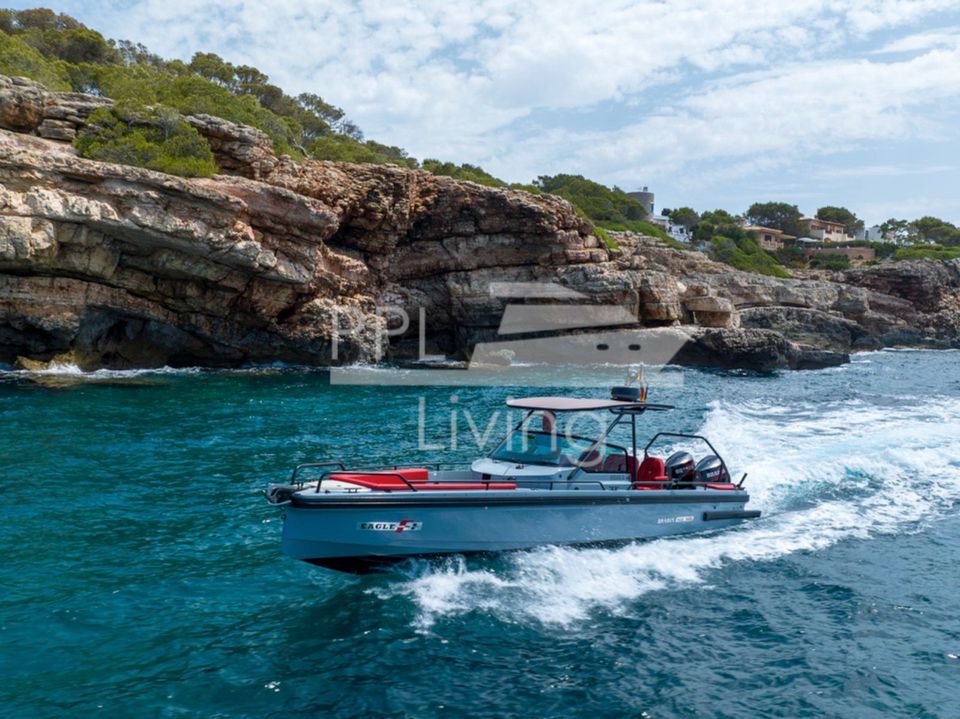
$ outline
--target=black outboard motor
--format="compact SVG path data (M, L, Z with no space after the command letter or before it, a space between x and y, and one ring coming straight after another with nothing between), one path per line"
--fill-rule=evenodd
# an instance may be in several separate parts
M278 484L270 483L264 493L269 504L280 506L286 505L291 503L293 494L301 489L300 485Z
M696 474L694 458L689 452L679 451L670 456L666 461L665 466L665 473L671 484L683 488L693 488L687 483L694 481Z
M716 455L708 455L699 461L696 465L696 474L698 482L711 483L729 483L730 479L722 460Z

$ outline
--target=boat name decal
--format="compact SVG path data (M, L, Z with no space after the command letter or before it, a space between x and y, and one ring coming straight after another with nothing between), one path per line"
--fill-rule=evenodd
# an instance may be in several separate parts
M695 518L693 515L681 515L683 516L669 517L662 517L657 519L657 524L685 523L689 522L693 522Z
M378 531L402 533L421 530L423 525L422 522L406 519L398 521L363 521L358 523L357 527L359 530Z

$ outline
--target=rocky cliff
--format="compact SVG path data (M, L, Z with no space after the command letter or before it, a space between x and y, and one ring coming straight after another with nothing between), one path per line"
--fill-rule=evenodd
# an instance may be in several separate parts
M819 366L843 361L845 352L896 343L956 345L960 324L960 263L904 263L847 273L843 280L780 280L737 272L700 254L669 249L649 238L619 235L620 251L608 250L568 203L556 197L486 187L398 167L310 161L299 163L274 155L269 139L259 131L205 115L185 118L208 140L223 174L207 179L184 179L151 171L78 158L69 143L90 113L110 100L71 93L53 93L25 79L0 78L0 363L68 357L87 368L196 364L218 366L277 361L319 364L380 358L381 339L390 332L389 355L408 356L421 331L432 349L464 355L475 342L495 337L506 301L493 282L542 283L579 292L578 302L615 304L626 309L640 326L676 325L689 338L677 359L688 363L769 368Z

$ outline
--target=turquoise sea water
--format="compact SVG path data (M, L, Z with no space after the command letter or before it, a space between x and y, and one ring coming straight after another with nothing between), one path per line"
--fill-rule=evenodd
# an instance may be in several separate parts
M294 463L336 455L381 461L467 458L476 452L461 414L457 451L419 450L417 424L422 398L428 419L425 443L449 445L450 388L333 387L323 372L288 370L103 374L81 377L0 373L0 453L4 500L0 508L0 717L104 716L117 717L466 717L881 716L958 717L960 708L960 352L881 352L859 356L846 368L768 376L674 370L681 383L654 396L682 406L663 426L702 431L716 442L736 475L749 471L748 487L764 519L730 531L603 549L547 548L480 560L414 563L396 575L356 577L310 567L279 555L280 517L258 494L268 481L282 481ZM516 388L458 388L458 404L482 424Z

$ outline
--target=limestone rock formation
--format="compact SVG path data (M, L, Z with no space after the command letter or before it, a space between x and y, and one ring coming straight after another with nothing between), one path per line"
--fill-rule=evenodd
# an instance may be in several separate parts
M8 77L0 75L0 128L21 132L34 132L40 136L56 140L72 141L78 130L82 128L89 114L99 107L112 104L110 100L80 93L49 92L41 85L23 77Z
M209 141L222 174L206 179L190 179L79 158L69 143L90 113L110 100L71 93L53 93L25 79L0 77L0 196L0 362L68 358L86 368L173 365L227 366L277 360L318 365L417 354L421 335L432 350L468 356L475 343L496 340L506 304L543 302L544 287L573 303L617 305L636 320L635 327L676 327L685 344L676 360L690 364L765 369L824 366L844 361L848 351L894 343L955 344L960 326L960 268L954 263L883 266L846 274L846 283L824 280L782 280L734 271L698 253L673 250L650 238L619 234L620 251L609 251L568 203L557 197L487 187L399 167L293 160L275 156L269 138L258 130L205 115L185 118Z

